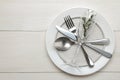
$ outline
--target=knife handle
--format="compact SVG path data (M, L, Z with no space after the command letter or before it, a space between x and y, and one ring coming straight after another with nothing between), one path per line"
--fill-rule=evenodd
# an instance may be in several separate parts
M94 66L94 62L92 60L88 55L83 46L81 44L81 47L83 51L84 55L88 65L90 66L88 67L93 67Z

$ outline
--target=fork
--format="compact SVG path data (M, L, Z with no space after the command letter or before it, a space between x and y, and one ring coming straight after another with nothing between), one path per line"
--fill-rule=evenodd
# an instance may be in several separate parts
M71 17L70 16L69 14L68 16L64 17L64 20L67 27L70 32L74 33L77 38L81 36L77 35L77 29L74 24L74 22L73 22ZM92 62L91 57L90 59L87 53L82 45L83 44L79 45L79 47L80 45L83 51L84 55L89 67L93 67L94 65L93 60ZM79 42L79 41L78 40L78 42ZM79 48L78 47L78 49L79 49ZM76 52L76 54L77 54L77 53ZM74 56L75 56L75 55L74 54ZM74 58L74 57L73 56L73 58ZM73 59L72 60L73 62Z
M69 31L75 34L76 36L77 34L76 35L77 30L73 22L71 17L70 16L69 14L68 16L64 17L64 20L67 27Z

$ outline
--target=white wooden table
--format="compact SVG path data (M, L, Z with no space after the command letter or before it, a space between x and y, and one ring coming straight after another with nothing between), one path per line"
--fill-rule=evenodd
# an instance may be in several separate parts
M120 0L0 0L0 80L119 80L120 78L120 40L119 42L120 36ZM113 30L115 34L116 44L114 54L111 60L107 66L103 69L95 74L89 76L81 77L72 76L67 74L63 72L53 65L53 64L48 56L45 45L45 34L48 27L58 14L59 14L63 11L74 7L81 7L93 9L99 13L104 16L109 23Z

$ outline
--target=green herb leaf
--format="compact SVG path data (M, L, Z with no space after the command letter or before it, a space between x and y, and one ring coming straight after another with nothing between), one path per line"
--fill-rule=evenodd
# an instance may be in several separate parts
M87 31L90 27L93 22L93 19L94 15L91 15L89 19L88 18L88 21L86 17L82 17L83 23L84 35L84 37L86 37ZM87 21L86 22L86 20L87 20Z

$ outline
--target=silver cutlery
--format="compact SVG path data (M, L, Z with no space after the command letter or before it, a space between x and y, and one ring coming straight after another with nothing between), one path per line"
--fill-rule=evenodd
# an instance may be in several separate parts
M75 41L77 41L77 38L74 33L71 32L58 26L56 24L56 29L62 34L67 37Z
M82 44L88 47L102 55L108 58L111 58L112 57L112 53L111 55L110 53L105 51L93 46L90 44L84 44L86 43Z
M71 17L69 15L65 17L64 20L65 21L67 28L68 26L69 31L75 34L76 37L77 35L77 41L78 39L77 30L73 22ZM78 46L82 46L81 47L83 51L84 55L89 67L93 67L94 65L93 61L92 61L90 57L89 59L89 57L83 46L79 44L79 40L78 42ZM78 33L79 35L79 32Z
M72 45L75 44L75 43L66 37L61 37L57 39L56 38L54 45L57 50L61 51L65 51L69 49L69 47L70 49Z
M89 57L82 44L81 43L81 47L83 51L84 55L88 65L90 66L88 67L93 67L94 65L94 64L91 58Z
M69 30L69 31L73 33L77 36L76 34L77 30L73 22L71 17L70 16L69 14L68 16L64 17L64 20L66 25Z

